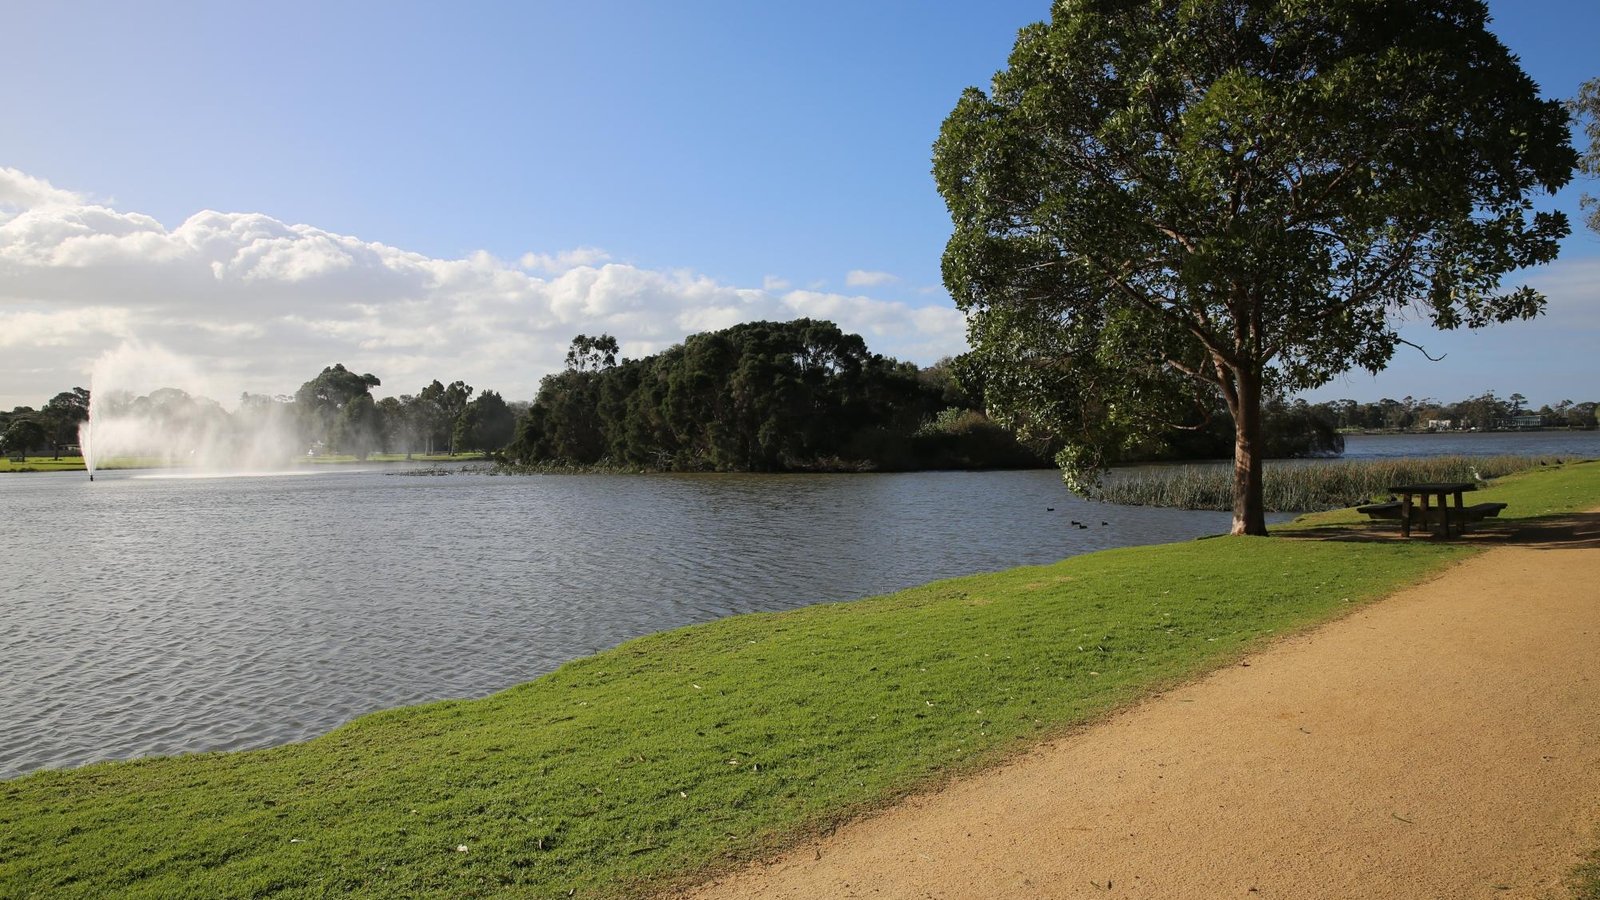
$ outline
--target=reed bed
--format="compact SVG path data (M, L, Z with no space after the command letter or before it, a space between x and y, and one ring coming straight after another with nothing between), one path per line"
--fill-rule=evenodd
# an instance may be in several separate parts
M1265 508L1268 512L1310 512L1342 508L1389 497L1388 486L1405 483L1475 481L1480 483L1532 468L1562 462L1557 458L1506 455L1485 457L1457 456L1360 461L1270 463L1265 469L1263 485ZM1232 468L1226 464L1142 467L1112 472L1087 499L1118 504L1204 510L1232 510Z

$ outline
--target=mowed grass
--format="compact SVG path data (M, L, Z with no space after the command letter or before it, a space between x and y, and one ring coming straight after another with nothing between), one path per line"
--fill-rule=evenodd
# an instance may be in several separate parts
M372 454L364 461L352 455L330 455L290 458L283 461L288 466L417 461L427 462L480 461L488 458L483 454L462 452L452 455L447 453L431 454L414 454L409 461L404 454ZM48 457L28 457L22 462L13 462L7 457L0 457L0 472L84 471L86 467L81 456L65 456L59 459ZM185 468L184 464L162 457L119 457L106 460L97 467L97 471L103 470L165 468Z
M1049 565L956 579L864 601L732 618L634 640L483 700L440 703L369 715L314 741L261 751L166 758L41 773L0 784L0 896L100 897L409 896L609 896L635 894L762 853L954 774L970 770L1232 659L1269 636L1307 627L1431 574L1476 550L1462 541L1350 542L1232 537L1102 552ZM1600 465L1541 471L1495 489L1516 508L1563 512L1600 506Z
M27 457L21 462L13 461L9 456L0 456L0 473L9 472L70 471L84 469L84 463L81 457L73 456L64 456L58 459L47 456L40 457L34 456Z

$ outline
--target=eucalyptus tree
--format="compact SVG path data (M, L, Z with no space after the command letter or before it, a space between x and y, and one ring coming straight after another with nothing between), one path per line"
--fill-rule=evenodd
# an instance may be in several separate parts
M1600 178L1600 76L1581 84L1579 95L1568 104L1582 125L1588 144L1580 159L1579 170L1591 177ZM1600 233L1600 199L1586 193L1581 199L1582 207L1588 211L1586 222L1589 228Z
M352 398L340 411L335 427L337 442L341 452L352 454L364 462L375 448L380 448L383 442L384 422L383 411L369 394L361 394Z
M294 403L307 437L312 441L324 441L331 449L343 432L341 414L351 402L363 397L370 399L370 388L382 385L380 379L371 374L358 374L345 368L341 363L325 368L314 378L303 384L294 394Z
M60 392L49 400L41 412L53 454L58 459L63 446L78 443L79 426L89 418L90 391L81 387L76 387L69 391Z
M424 427L428 436L428 453L435 452L435 440L449 447L448 452L453 455L456 449L454 443L456 423L464 412L475 388L459 380L446 386L436 379L417 393L417 405L425 423Z
M454 426L454 444L458 449L478 450L486 453L503 449L514 437L516 426L516 415L497 391L485 390L468 404Z
M969 87L947 119L934 148L934 173L955 225L943 258L944 283L969 320L969 340L991 414L1036 442L1053 442L1069 484L1083 487L1128 448L1222 398L1234 422L1234 533L1265 534L1261 494L1262 397L1316 387L1351 367L1380 371L1405 340L1397 329L1408 316L1447 330L1537 316L1545 299L1528 287L1501 288L1502 275L1553 259L1569 227L1562 213L1533 211L1530 198L1566 184L1576 161L1563 104L1544 100L1516 60L1488 30L1486 6L1472 0L1058 0L1050 22L1025 27L989 92Z

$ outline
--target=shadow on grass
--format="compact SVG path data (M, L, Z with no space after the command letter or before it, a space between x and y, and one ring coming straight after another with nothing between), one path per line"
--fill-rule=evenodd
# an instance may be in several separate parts
M1274 532L1275 536L1290 539L1379 543L1409 540L1446 541L1481 546L1515 546L1539 549L1600 549L1600 512L1560 514L1522 519L1493 520L1487 519L1470 527L1466 534L1445 538L1414 530L1411 538L1402 537L1397 525L1390 523L1362 523L1315 526Z

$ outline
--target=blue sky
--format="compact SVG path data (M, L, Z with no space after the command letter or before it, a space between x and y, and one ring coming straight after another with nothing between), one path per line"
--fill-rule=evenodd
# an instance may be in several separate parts
M119 345L170 351L217 375L217 391L287 392L333 361L376 372L396 394L456 376L525 400L577 331L612 330L634 354L660 349L691 331L752 317L823 315L864 333L873 348L924 363L962 347L937 273L949 222L928 173L930 143L960 91L1002 67L1018 27L1048 14L1044 1L778 4L692 0L679 3L5 4L8 39L0 63L0 165L31 181L11 192L108 211L71 234L129 239L93 280L79 263L70 284L19 277L1 295L1 406L36 402L84 380L96 357ZM1447 360L1435 365L1404 353L1380 379L1352 375L1315 396L1462 396L1490 389L1546 400L1600 398L1591 349L1600 333L1600 236L1578 227L1557 267L1535 277L1553 293L1550 319L1466 336L1411 335ZM1582 80L1599 74L1600 3L1496 0L1494 27L1550 97L1570 96ZM1576 214L1576 187L1554 202ZM219 284L196 281L208 265Z

